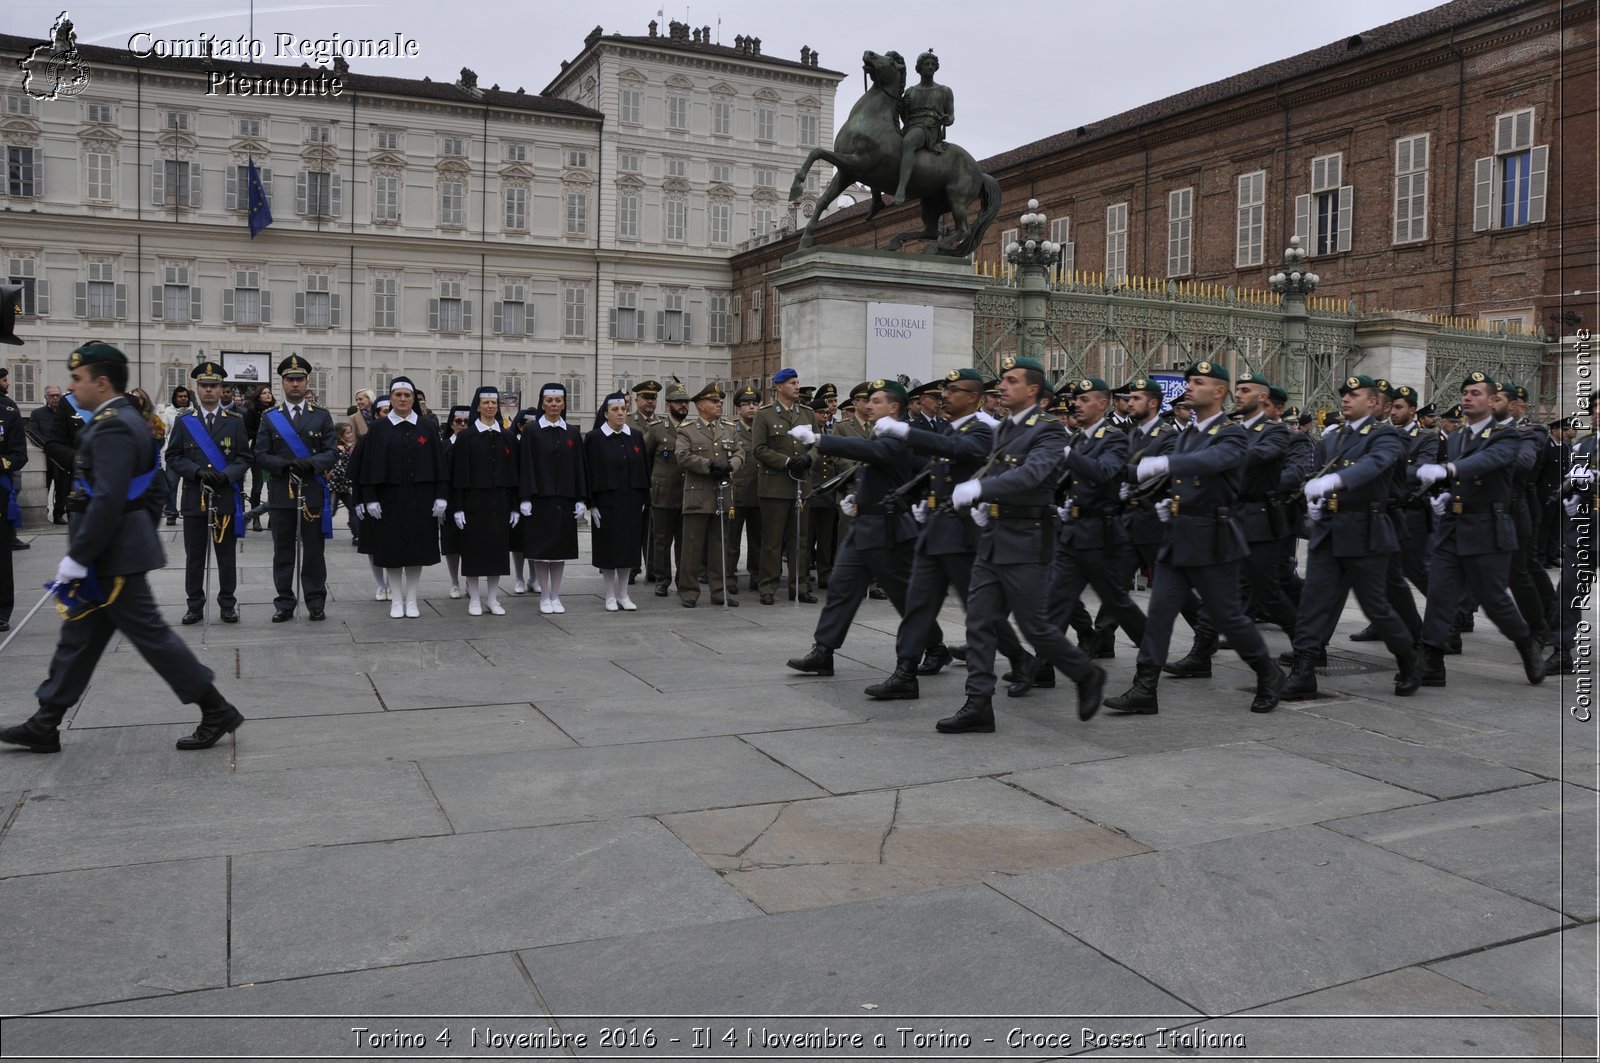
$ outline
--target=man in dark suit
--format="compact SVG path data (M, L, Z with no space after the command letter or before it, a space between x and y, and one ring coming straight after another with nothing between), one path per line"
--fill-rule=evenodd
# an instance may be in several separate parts
M307 399L310 363L293 354L278 364L284 401L262 417L255 441L256 462L268 473L268 496L273 544L273 574L276 591L272 623L291 620L298 600L294 579L296 540L301 544L301 591L311 621L325 620L326 576L322 511L328 489L324 477L337 460L336 437L331 415Z
M1113 711L1146 714L1158 713L1157 688L1175 620L1193 593L1198 593L1207 619L1257 675L1256 691L1250 707L1253 712L1271 712L1276 706L1284 678L1255 627L1244 614L1240 594L1239 564L1251 551L1232 512L1243 481L1251 435L1237 423L1229 423L1222 409L1231 382L1226 366L1203 359L1186 368L1186 400L1192 411L1191 424L1164 456L1141 458L1135 473L1141 483L1169 476L1168 494L1157 507L1166 513L1166 535L1156 559L1146 631L1138 653L1134 683L1126 693L1105 702Z
M204 615L207 556L214 546L218 576L217 603L224 623L237 623L237 517L243 512L234 493L252 464L251 448L242 417L228 412L219 406L225 378L223 366L208 360L195 367L189 376L197 382L198 406L183 410L175 420L166 453L167 466L180 478L186 572L187 609L181 621L185 626L200 622Z
M1062 425L1039 410L1040 398L1049 396L1042 363L1026 356L1005 359L1001 381L1002 401L1008 416L998 424L990 459L977 476L955 486L950 499L957 512L968 510L981 527L967 603L966 703L954 714L935 725L941 733L993 733L992 699L996 678L993 665L1001 628L1009 612L1038 656L1077 683L1079 719L1088 720L1099 708L1106 675L1051 622L1044 593L1055 546L1055 486L1067 438Z
M27 438L19 408L8 400L0 403L0 556L0 605L0 632L7 631L14 604L14 580L10 544L15 535L20 511L18 496L20 470L28 463Z
M1431 502L1440 524L1434 535L1422 639L1422 685L1446 686L1444 655L1458 606L1469 591L1504 635L1516 645L1529 683L1538 685L1545 676L1538 644L1508 591L1511 556L1518 543L1512 510L1516 468L1522 449L1520 434L1495 424L1492 408L1499 385L1485 373L1477 370L1462 381L1461 425L1446 441L1445 462L1420 465L1416 473L1422 487L1444 482L1448 489Z
M203 717L195 732L177 741L178 750L207 749L245 720L213 685L214 675L163 621L146 575L166 563L156 529L165 498L165 485L159 474L156 443L136 406L125 397L128 361L119 349L93 340L76 349L69 358L73 394L82 408L93 413L78 442L67 554L55 572L58 587L76 587L80 595L61 631L46 680L37 688L38 711L26 722L0 731L0 741L43 753L60 752L58 728L68 709L80 699L112 634L121 633L162 676L184 703L198 703ZM98 585L99 594L88 601L90 584Z

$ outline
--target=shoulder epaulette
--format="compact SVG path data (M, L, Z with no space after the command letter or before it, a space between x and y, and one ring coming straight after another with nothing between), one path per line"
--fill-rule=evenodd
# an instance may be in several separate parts
M1040 420L1040 414L1036 413L1027 418L1024 424L1030 426L1034 425Z
M1213 436L1219 432L1224 425L1220 423L1207 430L1207 434Z
M1106 429L1103 427L1095 433L1094 438L1099 439L1104 437L1106 433Z
M1252 429L1257 432L1263 432L1267 426L1269 422L1261 421Z
M1367 435L1375 425L1373 423L1369 423L1362 428L1358 434L1363 435Z
M116 411L113 409L105 409L93 417L91 423L96 423L103 420L116 417Z

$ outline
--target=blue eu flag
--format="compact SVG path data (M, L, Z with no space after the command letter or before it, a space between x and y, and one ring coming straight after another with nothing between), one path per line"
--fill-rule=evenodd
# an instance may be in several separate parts
M247 181L248 185L249 225L252 239L263 229L270 225L273 219L259 172L251 157L248 161Z

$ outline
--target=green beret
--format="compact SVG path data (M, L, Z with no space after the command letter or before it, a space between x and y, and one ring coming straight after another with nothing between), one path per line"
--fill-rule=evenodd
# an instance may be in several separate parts
M1492 377L1482 371L1474 371L1464 378L1461 385L1463 391L1475 384L1486 384L1492 393L1500 389L1499 383Z
M1500 391L1508 393L1512 399L1523 401L1527 401L1527 391L1525 387L1519 384L1507 382L1499 382L1498 386Z
M1281 405L1286 405L1288 402L1288 395L1285 389L1275 385L1269 385L1268 390L1270 400Z
M1267 387L1270 391L1273 386L1269 380L1262 374L1253 372L1247 372L1242 374L1234 381L1235 385L1242 384L1253 384Z
M1124 386L1123 390L1130 394L1137 392L1141 392L1164 399L1164 391L1160 382L1144 377L1139 377L1130 381Z
M1192 377L1206 377L1220 380L1227 384L1231 382L1226 366L1212 361L1202 360L1191 364L1183 371L1186 379Z
M984 379L976 369L967 367L953 369L947 372L944 379L945 384L953 383L964 380L978 383L981 391Z
M1098 377L1086 377L1070 382L1062 387L1061 393L1074 396L1096 391L1111 392L1110 384Z
M1418 405L1420 401L1420 397L1416 389L1409 386L1402 385L1390 389L1390 400L1403 399L1409 402L1413 405Z
M117 348L104 342L91 340L86 342L71 352L68 362L69 369L74 369L84 365L99 364L121 364L126 365L128 361L124 353Z
M869 394L881 391L887 393L898 400L903 404L909 399L908 390L896 379L877 379L867 384Z
M1383 378L1374 378L1375 385L1377 386L1382 396L1391 400L1394 398L1393 387L1387 379Z
M1352 375L1346 379L1338 391L1342 395L1361 389L1369 388L1378 390L1382 392L1383 388L1374 378L1364 375Z
M1012 369L1034 370L1042 373L1046 371L1044 366L1038 359L1024 356L1020 357L1008 357L1000 364L1003 372Z

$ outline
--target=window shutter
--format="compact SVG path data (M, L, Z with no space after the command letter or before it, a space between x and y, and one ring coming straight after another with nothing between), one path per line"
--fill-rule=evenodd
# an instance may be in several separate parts
M114 293L115 301L115 316L117 320L125 320L127 316L127 284L116 284Z
M190 321L199 323L202 319L202 310L203 304L201 287L193 284L190 288Z
M270 291L263 285L260 290L259 298L260 306L260 324L267 325L271 323L271 312Z
M158 158L151 163L151 188L152 204L160 206L165 204L165 161Z
M296 210L298 214L303 215L307 214L308 202L308 180L306 171L298 171L296 175Z
M530 302L524 304L524 335L531 336L535 335L536 305Z
M49 316L49 296L48 291L49 285L47 280L41 279L36 282L35 302L36 306L36 315L41 317ZM1541 203L1540 209L1542 219L1542 185L1540 185Z
M688 312L683 313L683 342L688 343L692 341L692 315Z
M330 325L338 328L341 324L341 294L334 293L329 295L330 309Z
M464 333L469 333L473 331L473 301L469 299L462 299L462 329Z
M150 315L152 320L161 320L163 316L163 285L157 283L151 285L151 308Z
M1309 252L1310 234L1310 214L1311 196L1307 194L1296 195L1295 202L1295 222L1294 235L1299 238L1300 246Z
M239 209L243 201L240 195L240 180L243 168L233 165L224 168L225 186L225 208L230 210Z
M1515 138L1514 134L1515 114L1505 114L1498 116L1496 123L1495 148L1496 154L1508 153L1514 150Z
M259 170L263 194L270 206L273 188L272 184L273 180L273 171L269 168L262 168ZM246 189L243 206L248 207L248 189Z
M1311 181L1313 190L1321 190L1329 186L1327 171L1329 159L1325 157L1320 157L1313 160L1312 167L1312 177Z
M203 172L199 161L190 162L188 167L189 177L189 207L198 209L202 204L202 180Z
M1339 186L1342 180L1342 154L1336 154L1327 159L1326 187L1331 188Z
M1402 138L1396 141L1396 171L1401 174L1408 173L1412 168L1412 146L1415 138Z
M234 288L225 287L222 292L222 322L231 325L234 321Z
M296 290L294 300L294 324L298 326L304 326L306 318L305 307L305 292Z
M665 311L657 311L656 316L656 338L657 342L663 342L666 338L666 332Z
M334 174L330 177L331 193L331 215L337 217L341 215L342 205L342 180L340 175Z
M1474 211L1473 232L1479 232L1493 228L1494 195L1495 185L1493 175L1495 158L1491 157L1475 159L1474 194Z
M1529 183L1529 202L1528 219L1530 224L1543 222L1545 218L1548 152L1548 146L1538 146L1531 149L1531 159ZM45 283L41 281L39 285L41 292ZM43 294L39 297L42 305Z
M617 309L614 308L609 311L609 335L612 340L618 339L617 330ZM496 331L499 331L497 326Z
M1351 247L1353 220L1353 186L1341 186L1339 190L1339 207L1337 221L1337 235L1336 250L1340 252L1349 251Z
M1514 129L1515 147L1519 149L1529 148L1532 144L1532 125L1534 114L1532 108L1518 113L1515 117Z
M75 318L86 319L88 315L87 298L87 282L75 282L74 308Z
M428 327L430 331L438 332L440 326L439 299L435 298L430 298L429 303L429 322Z
M491 321L491 329L494 334L501 334L503 330L503 304L500 300L492 302Z

